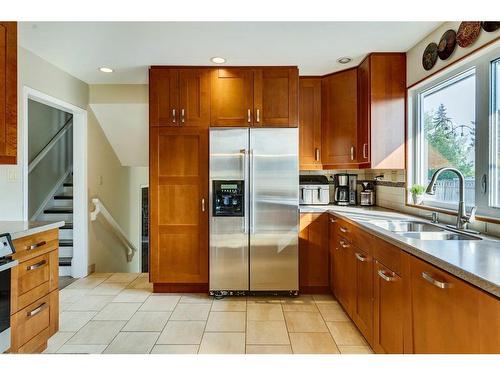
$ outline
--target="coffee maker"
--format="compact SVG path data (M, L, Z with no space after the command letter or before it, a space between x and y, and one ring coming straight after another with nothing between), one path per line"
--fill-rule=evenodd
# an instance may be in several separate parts
M334 177L334 204L344 206L351 205L357 205L357 194L356 189L357 179L357 175L353 174L341 173L343 174L335 174Z

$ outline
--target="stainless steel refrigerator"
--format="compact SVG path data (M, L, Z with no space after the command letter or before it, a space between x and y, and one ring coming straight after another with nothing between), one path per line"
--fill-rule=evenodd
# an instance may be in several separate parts
M298 293L298 265L299 197L298 128L269 128L251 129L245 128L217 129L211 128L210 134L210 293L224 295L243 292L285 292L294 294Z

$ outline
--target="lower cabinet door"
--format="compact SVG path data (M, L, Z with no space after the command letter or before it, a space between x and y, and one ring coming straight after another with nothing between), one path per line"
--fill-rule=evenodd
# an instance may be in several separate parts
M334 250L334 264L333 268L334 278L334 289L336 297L344 308L349 314L352 314L355 301L355 261L351 247L352 245L345 239L337 235L336 236L336 244Z
M443 271L425 262L412 257L410 267L412 291L412 325L413 347L414 353L421 354L433 354L480 353L480 330L478 305L480 292L473 287Z
M163 128L150 128L150 164L150 278L153 283L166 284L208 284L208 168L208 129L185 128L177 129Z
M354 246L352 248L352 253L354 258L355 276L355 298L353 314L353 319L360 330L371 345L372 340L373 322L373 258L366 252Z
M376 353L400 354L403 353L403 302L404 298L403 291L403 279L398 275L383 265L375 261L374 278L374 319L373 342L372 346Z

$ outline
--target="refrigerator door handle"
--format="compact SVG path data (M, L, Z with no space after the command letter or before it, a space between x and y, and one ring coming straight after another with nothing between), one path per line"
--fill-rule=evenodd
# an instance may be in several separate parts
M249 152L245 149L240 149L241 158L242 162L242 170L243 180L246 184L247 178L247 156ZM246 217L247 213L244 214L246 215L242 217L241 231L245 234L248 234L248 230L247 225L248 222ZM243 189L247 189L246 185ZM246 199L244 205L246 206ZM245 192L244 195L245 197Z
M253 235L255 232L255 209L254 180L255 182L254 175L254 169L255 165L254 156L254 150L250 148L249 152L250 158L250 202L251 206L250 211L250 231Z

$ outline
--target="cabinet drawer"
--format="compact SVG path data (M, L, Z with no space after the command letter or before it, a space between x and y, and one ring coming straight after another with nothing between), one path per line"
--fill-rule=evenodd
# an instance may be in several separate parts
M371 254L371 244L373 240L373 236L368 233L345 221L344 220L336 219L338 223L336 227L339 235L343 237L353 244L357 247L366 251Z
M54 250L39 256L31 258L25 261L21 261L18 266L12 269L11 278L11 283L12 287L11 294L11 311L14 313L22 309L48 294L52 291L57 289L58 285L58 251Z
M15 250L14 258L23 261L42 254L42 253L54 250L58 248L58 229L54 229L42 232L13 240L13 243Z
M402 275L401 256L401 250L395 246L373 236L372 244L371 248L372 248L374 258L380 263L391 269L394 272L399 275Z
M45 283L48 283L50 278L50 259L49 254L45 254L38 257L33 258L19 264L18 269L18 295L22 295L36 287Z
M11 317L12 332L11 351L14 352L18 352L21 348L39 335L48 338L50 328L51 302L50 295L46 295L46 296L31 304L18 312ZM33 343L27 346L32 349L37 349L33 346L39 347L41 345L34 345ZM45 329L47 332L46 336L44 333ZM26 352L27 348L23 351Z

